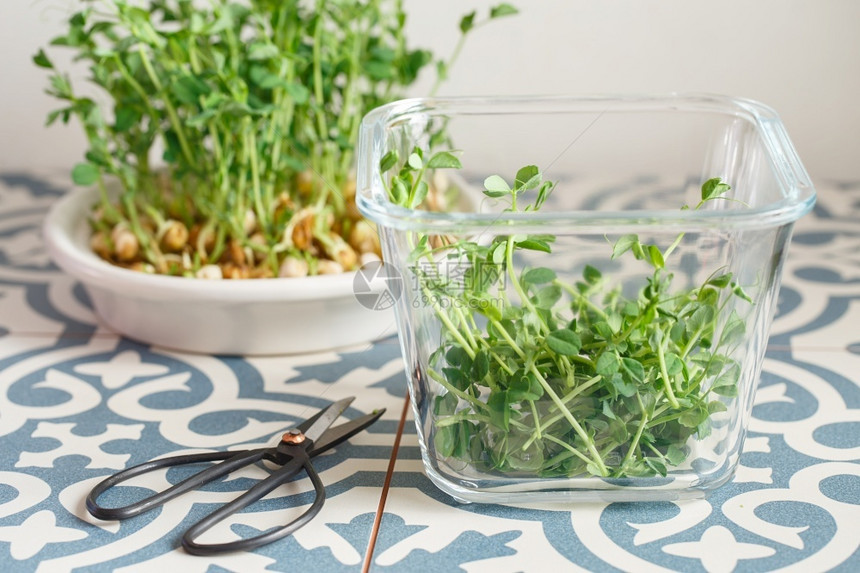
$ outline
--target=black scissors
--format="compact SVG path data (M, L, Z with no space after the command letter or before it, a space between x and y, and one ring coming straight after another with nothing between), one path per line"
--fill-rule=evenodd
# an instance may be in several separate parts
M96 518L107 520L120 520L136 516L158 507L172 499L248 465L267 460L282 466L236 499L211 513L188 529L182 539L182 547L191 554L206 555L253 549L288 536L314 518L322 508L325 498L325 488L309 459L342 442L371 425L384 413L383 409L334 427L330 427L355 398L349 397L329 405L313 416L285 433L276 447L173 456L144 463L124 470L102 481L93 488L86 500L87 509ZM314 487L315 498L311 506L300 516L288 524L254 537L218 544L201 544L193 541L200 535L224 519L257 501L294 477L304 468ZM98 497L111 487L137 476L169 467L224 460L180 482L161 492L127 506L118 508L105 508L98 505Z

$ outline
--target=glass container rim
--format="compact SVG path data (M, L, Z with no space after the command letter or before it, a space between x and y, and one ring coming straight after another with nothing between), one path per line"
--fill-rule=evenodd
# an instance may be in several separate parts
M552 228L579 229L589 232L621 232L645 227L673 229L722 229L767 228L793 222L811 210L817 195L779 116L772 108L755 100L715 94L669 94L640 94L561 96L471 96L403 99L375 108L363 118L360 130L357 169L357 206L362 213L376 223L398 229L436 233L465 233L484 232L490 227L506 227L521 232L546 232ZM393 123L415 115L440 116L449 115L558 114L590 111L598 114L609 113L658 111L675 113L694 112L709 112L742 118L754 126L761 138L770 164L780 187L782 199L759 207L741 210L659 210L527 212L513 213L437 212L406 208L392 203L385 192L378 166L386 150L375 142L383 141L384 131Z

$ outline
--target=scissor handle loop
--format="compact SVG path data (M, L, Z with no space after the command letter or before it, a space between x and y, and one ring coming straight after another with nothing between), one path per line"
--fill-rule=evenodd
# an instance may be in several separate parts
M182 539L182 546L188 552L195 555L210 555L243 550L252 550L290 535L314 518L322 508L325 500L325 489L319 476L311 463L306 449L300 445L288 447L288 453L292 458L289 462L230 503L223 506L205 517L187 530ZM295 476L303 467L314 487L315 499L309 508L301 515L290 523L257 536L220 544L205 544L194 542L195 539L221 521L260 499Z
M272 449L263 449L204 453L174 456L151 461L134 466L105 479L92 489L86 500L86 506L90 514L97 518L105 520L119 520L133 517L160 506L170 500L230 473L240 468L261 461ZM106 508L98 505L97 501L100 495L112 487L140 475L175 466L214 461L225 460L193 475L163 491L126 506L117 508Z

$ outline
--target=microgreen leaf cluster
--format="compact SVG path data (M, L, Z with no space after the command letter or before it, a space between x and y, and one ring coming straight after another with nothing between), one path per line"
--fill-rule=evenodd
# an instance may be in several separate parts
M549 261L556 238L550 235L495 235L491 241L420 236L411 240L413 268L421 298L442 324L441 346L427 359L425 376L441 387L432 404L434 423L433 446L440 457L461 459L481 469L509 475L631 477L663 475L688 461L690 440L701 440L711 433L713 415L724 411L737 393L742 368L733 353L746 336L746 325L734 307L753 302L729 272L718 269L695 288L673 288L674 276L668 263L685 236L682 232L664 249L631 233L615 238L607 258L633 257L649 270L634 296L628 296L596 267L586 264L578 281L570 282L559 277L553 268L541 266L517 268L518 255L529 250ZM495 174L484 179L484 196L507 203L506 212L537 211L555 188L535 166L525 166L511 180ZM415 208L417 195L396 190L418 188L422 169L391 154L380 162L392 201ZM703 183L697 210L710 201L727 200L730 187L718 178ZM432 273L444 259L465 267L466 280L454 283Z
M318 260L327 259L353 269L363 248L375 241L366 233L352 237L359 220L351 177L357 132L361 118L368 110L399 97L403 90L414 83L422 69L435 62L442 81L463 40L476 25L517 12L509 4L498 5L483 19L472 13L461 22L461 41L451 59L437 59L430 51L409 47L405 35L406 17L401 0L265 0L193 2L189 0L82 0L84 7L70 18L66 32L51 43L73 49L76 59L88 64L91 81L103 92L95 98L80 94L41 49L34 58L35 65L51 70L49 93L64 103L48 116L48 124L78 118L90 143L85 160L72 169L74 183L100 186L104 198L93 224L106 253L119 264L143 263L156 272L192 274L208 263L224 262L261 270L259 276L275 275L286 257L302 260L315 272ZM117 177L123 191L115 204L105 193L105 175Z

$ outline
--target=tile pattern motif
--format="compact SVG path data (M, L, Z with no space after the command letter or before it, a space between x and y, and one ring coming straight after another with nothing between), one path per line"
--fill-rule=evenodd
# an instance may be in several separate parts
M395 339L345 352L270 358L225 358L177 353L121 339L97 324L82 288L49 263L41 242L40 224L48 207L63 190L63 181L0 173L0 560L5 571L138 570L228 571L359 570L365 558L404 399L404 376ZM423 474L414 426L407 422L375 545L373 571L497 571L570 570L609 571L770 571L775 569L857 571L860 565L860 343L860 184L825 184L816 211L798 225L784 273L783 287L748 437L736 478L705 500L638 504L580 504L575 507L541 506L460 505L438 491ZM192 522L266 473L253 467L150 513L122 523L94 521L85 511L82 500L94 483L118 469L166 454L252 446L268 442L284 428L331 401L351 394L359 397L345 415L353 418L380 406L389 410L374 427L316 461L329 496L322 515L292 537L254 552L211 558L191 557L175 547L182 532ZM313 501L307 480L298 480L213 533L223 540L251 534L283 522ZM119 505L132 496L176 482L186 474L174 468L110 495L104 502Z

